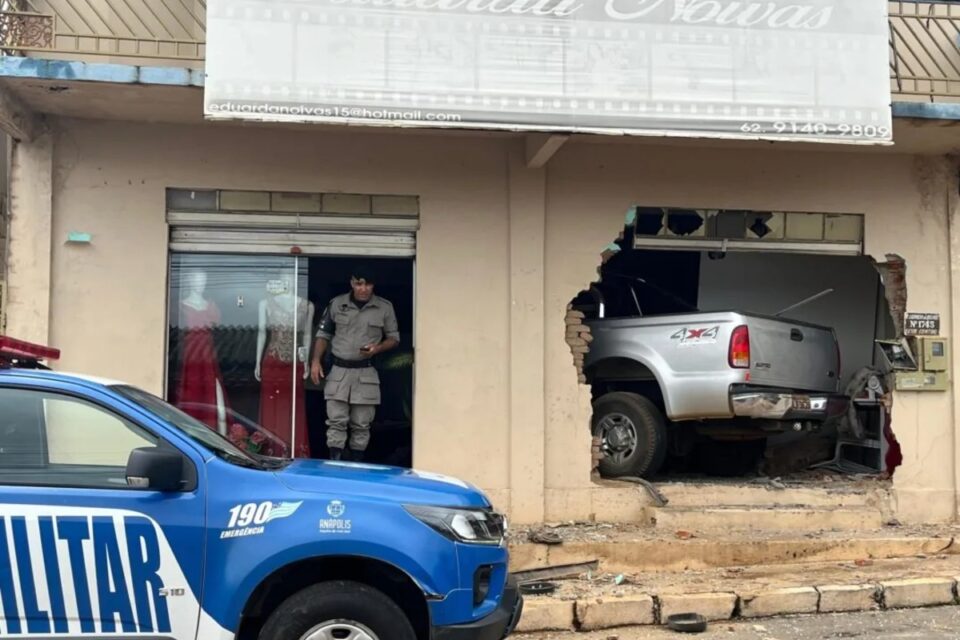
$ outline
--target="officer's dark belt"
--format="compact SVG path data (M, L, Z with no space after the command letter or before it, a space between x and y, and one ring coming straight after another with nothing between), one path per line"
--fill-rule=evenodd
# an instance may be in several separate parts
M343 368L354 369L372 367L373 365L372 360L346 360L335 357L333 357L333 362L334 366L338 366Z

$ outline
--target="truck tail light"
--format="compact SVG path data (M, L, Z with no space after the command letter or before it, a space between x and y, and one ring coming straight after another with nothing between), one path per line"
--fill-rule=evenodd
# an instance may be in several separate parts
M729 350L728 360L730 367L735 368L750 369L750 348L749 331L747 326L742 325L735 328L731 336Z

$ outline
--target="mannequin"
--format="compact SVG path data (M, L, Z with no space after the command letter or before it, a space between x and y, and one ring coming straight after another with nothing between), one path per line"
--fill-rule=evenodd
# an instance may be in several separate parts
M207 284L207 273L201 270L191 270L184 273L181 283L181 297L179 313L180 325L184 330L181 352L181 373L175 397L176 403L181 404L184 411L222 434L227 435L226 417L227 407L221 374L213 342L212 327L220 323L220 312L215 304L204 297Z
M284 441L291 449L291 457L311 457L307 430L304 382L309 374L309 368L305 365L311 347L314 305L305 299L294 294L294 280L291 272L283 272L267 285L268 295L259 305L259 325L255 377L261 383L260 424ZM296 416L291 438L294 407Z

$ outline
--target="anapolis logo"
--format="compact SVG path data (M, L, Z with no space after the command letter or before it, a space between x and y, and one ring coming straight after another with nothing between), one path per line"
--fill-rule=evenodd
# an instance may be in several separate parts
M339 500L331 500L326 507L326 511L330 518L322 519L319 522L319 533L338 534L349 534L352 530L352 521L342 517L346 512L347 508L345 503Z

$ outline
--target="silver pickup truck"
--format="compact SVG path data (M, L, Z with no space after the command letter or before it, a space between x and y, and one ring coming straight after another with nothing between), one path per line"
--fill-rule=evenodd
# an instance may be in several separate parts
M599 471L606 476L651 476L660 469L668 452L680 457L687 456L700 441L720 443L718 456L756 462L769 434L791 430L812 430L846 411L848 399L838 393L841 363L837 339L833 329L783 318L730 311L681 313L646 317L604 318L602 298L593 319L586 319L593 338L584 361L584 372L594 391L593 433L600 438L602 454Z

